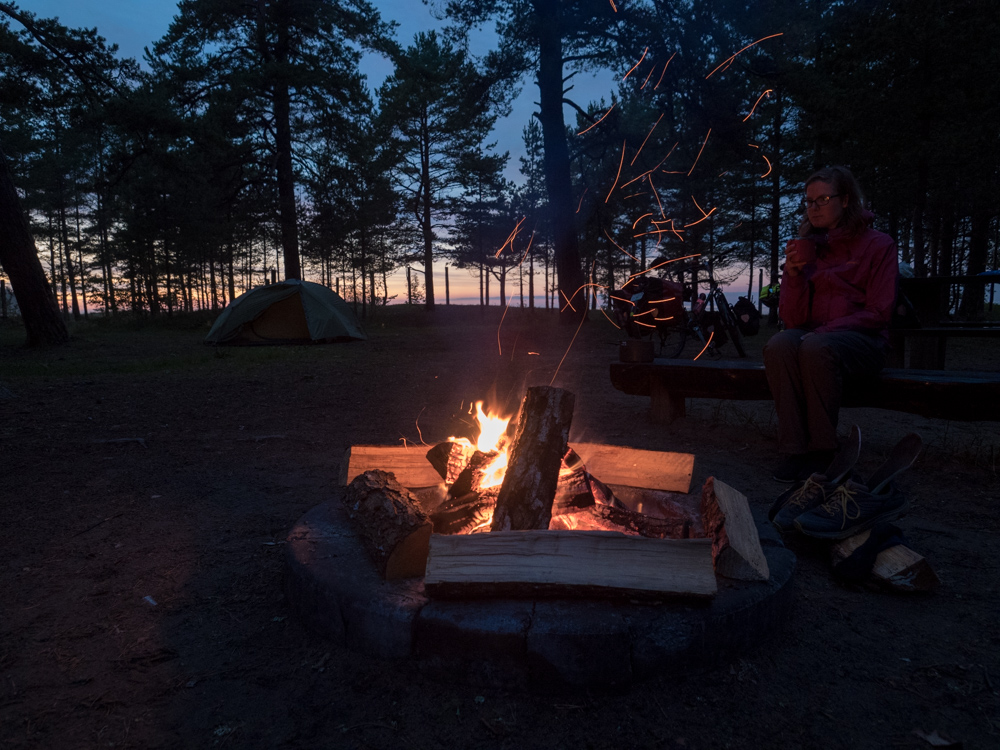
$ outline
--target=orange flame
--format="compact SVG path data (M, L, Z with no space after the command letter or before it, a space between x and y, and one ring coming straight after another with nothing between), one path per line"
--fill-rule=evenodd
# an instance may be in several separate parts
M509 417L504 418L492 413L488 414L482 410L483 402L478 400L475 405L477 420L480 430L477 440L477 449L482 452L491 452L499 449L511 418Z
M449 437L449 441L458 443L466 447L471 451L473 448L483 453L496 453L495 457L482 471L483 479L478 489L486 489L502 485L508 463L508 456L506 431L511 417L502 417L495 413L483 411L483 401L477 401L474 406L479 432L475 445L466 438Z

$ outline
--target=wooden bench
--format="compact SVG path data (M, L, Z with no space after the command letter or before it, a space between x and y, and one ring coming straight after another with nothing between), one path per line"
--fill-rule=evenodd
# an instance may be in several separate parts
M967 421L1000 421L1000 373L969 371L886 369L874 378L846 382L843 407L873 407L905 412L933 418ZM768 400L772 398L762 362L742 360L699 361L663 359L642 363L612 362L610 372L613 387L627 394L651 397L653 421L668 423L685 415L685 399L690 398L745 400Z

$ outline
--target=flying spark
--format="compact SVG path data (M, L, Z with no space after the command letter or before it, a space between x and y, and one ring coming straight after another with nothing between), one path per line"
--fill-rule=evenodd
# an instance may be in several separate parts
M620 176L621 168L623 163L626 144L626 141L623 141L623 144L620 162L614 183L605 200L606 204L614 190L617 186Z
M699 353L699 354L694 357L694 360L697 360L708 348L711 344L712 340L714 337L714 330L710 335L708 340L703 348Z
M654 87L654 91L657 89L661 82L670 63L676 55L678 53L674 52L668 60L664 67L660 77L657 82L657 83Z
M691 167L687 173L687 176L690 176L694 169L700 158L711 133L711 128L710 128L702 145L694 162Z
M735 53L714 69L706 76L706 80L721 68L728 67L735 59L740 54L750 48L763 41L783 35L783 33L777 33L762 38L746 46Z
M630 163L630 166L634 165L635 162L649 138L659 123L662 119L664 115L662 112L658 120L654 124L640 146L636 154Z
M774 90L770 89L767 89L759 96L752 108L750 112L743 120L745 123L753 114L761 100L766 96L768 96Z
M611 106L599 119L589 126L583 130L578 132L577 135L581 135L587 132L602 122L610 113L613 110L617 103L615 101Z
M629 257L638 262L638 258L637 258L626 251L617 243L605 229L604 232L608 239L614 244L616 248Z
M622 80L624 81L641 63L644 59L648 51L648 47L646 47L642 55L639 60L625 75Z

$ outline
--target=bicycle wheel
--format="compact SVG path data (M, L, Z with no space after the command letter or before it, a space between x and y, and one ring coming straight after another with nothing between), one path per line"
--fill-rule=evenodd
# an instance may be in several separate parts
M657 328L660 343L659 356L663 358L677 358L683 350L687 339L687 332L684 324L674 326Z
M736 317L731 308L728 302L722 294L719 294L717 299L719 310L719 318L722 325L726 330L740 358L744 358L748 356L743 345L742 336L736 322Z

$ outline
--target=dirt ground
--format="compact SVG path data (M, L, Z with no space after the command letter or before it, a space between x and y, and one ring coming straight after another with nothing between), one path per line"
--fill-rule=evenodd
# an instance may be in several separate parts
M841 429L857 422L863 435L862 474L872 471L903 433L918 431L927 448L900 483L911 496L911 514L900 522L912 547L927 556L943 583L934 595L902 595L840 585L831 578L826 551L789 538L800 562L793 581L794 615L772 639L728 664L640 683L627 694L533 695L430 681L408 665L368 659L304 630L282 596L283 540L297 517L330 497L342 455L351 443L435 442L467 430L469 403L482 398L514 411L526 385L555 383L577 394L572 439L696 453L696 483L712 474L744 491L755 508L764 509L783 488L769 478L775 455L775 424L771 403L695 400L686 419L666 427L649 423L648 400L612 390L607 365L617 357L618 333L598 318L579 331L559 326L543 311L512 311L500 326L497 310L440 307L435 313L386 311L367 323L371 341L346 345L210 349L202 345L205 320L144 327L81 324L68 347L26 351L20 329L0 326L0 746L14 748L728 748L1000 748L1000 516L997 512L1000 433L997 423L953 423L876 410L844 410ZM949 353L954 368L998 369L999 352L961 340ZM766 332L748 342L758 357Z

